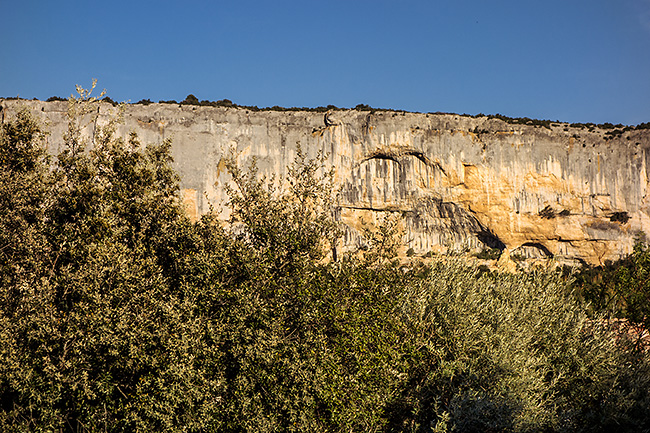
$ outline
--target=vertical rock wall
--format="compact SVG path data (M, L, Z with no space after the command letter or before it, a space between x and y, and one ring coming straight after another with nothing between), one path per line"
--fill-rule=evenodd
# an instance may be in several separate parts
M123 123L118 132L125 136L135 129L143 143L173 139L174 164L181 176L182 197L191 216L197 217L209 210L210 205L219 208L227 199L223 186L229 181L223 157L233 154L243 166L255 158L262 174L286 175L286 168L294 159L298 143L310 158L323 151L335 171L335 182L340 187L338 216L348 227L343 240L350 249L362 243L361 229L379 222L388 215L397 216L404 231L404 249L416 254L454 250L508 249L513 254L528 257L552 257L596 263L616 259L630 252L636 235L650 232L648 165L650 161L650 130L629 130L609 140L606 130L575 128L561 122L549 127L510 124L501 120L445 114L421 114L381 111L336 111L330 114L301 111L253 111L241 108L204 107L155 104L127 106ZM6 119L24 104L40 117L50 132L48 139L53 153L66 127L66 102L17 101L3 100L3 114ZM98 122L104 121L116 110L108 104L101 104ZM87 134L92 135L93 125L88 125Z

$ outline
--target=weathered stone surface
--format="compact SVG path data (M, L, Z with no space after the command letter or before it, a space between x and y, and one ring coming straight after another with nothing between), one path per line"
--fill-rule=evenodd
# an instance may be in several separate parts
M506 123L500 120L447 114L419 114L398 112L342 110L331 113L255 111L238 108L208 107L153 104L127 106L120 134L125 136L134 129L144 143L172 138L175 167L181 174L184 204L193 217L209 211L210 203L217 208L227 199L223 186L229 181L223 158L232 153L245 166L255 157L261 173L283 175L296 154L297 143L312 158L321 150L329 156L327 160L335 169L335 182L340 188L338 216L348 227L343 240L349 248L361 243L362 226L375 224L387 215L399 216L404 233L404 251L410 248L417 254L455 250L479 250L489 247L506 248L515 256L535 258L549 257L598 263L630 253L636 233L650 233L650 214L648 168L650 161L650 130L630 130L606 141L606 130L574 128L561 123L548 128ZM3 100L3 116L8 117L24 104L46 122L53 153L65 128L66 102L17 101ZM101 104L99 123L115 110L108 104ZM91 136L94 125L88 125L87 132Z

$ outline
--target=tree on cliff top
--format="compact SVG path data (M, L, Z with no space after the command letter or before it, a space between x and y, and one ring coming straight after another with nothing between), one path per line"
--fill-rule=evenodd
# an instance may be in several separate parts
M192 94L189 94L184 100L179 103L182 105L184 104L189 105L200 105L200 102L198 98Z

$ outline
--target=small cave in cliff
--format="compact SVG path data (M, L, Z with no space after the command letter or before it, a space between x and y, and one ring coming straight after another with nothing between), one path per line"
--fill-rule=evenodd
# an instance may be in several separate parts
M505 244L493 233L489 229L485 229L476 233L478 240L484 244L489 248L498 249L502 251L506 248Z
M434 166L446 174L444 170L440 165L440 164L432 161L421 151L413 149L399 149L395 150L382 151L378 150L370 154L364 161L365 162L373 159L386 160L390 160L399 164L401 163L400 158L407 156L414 157L424 164L431 167Z
M389 160L394 162L398 164L400 164L400 162L395 155L383 152L375 152L364 161L364 162L375 159L382 160Z
M423 152L415 150L409 150L404 153L407 155L409 155L414 157L418 159L422 162L427 165L431 165L431 161L429 161L429 160Z
M630 217L627 212L614 212L610 217L610 221L615 222L620 222L621 224L625 224L629 221Z
M548 205L538 212L538 215L544 219L551 219L556 217L556 214L554 209L549 205Z
M518 256L525 259L542 259L551 258L554 256L547 247L540 243L536 242L526 242L519 247L514 249L511 254L513 256Z

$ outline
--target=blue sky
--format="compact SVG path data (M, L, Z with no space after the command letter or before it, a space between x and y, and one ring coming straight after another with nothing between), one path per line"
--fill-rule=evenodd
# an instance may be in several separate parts
M0 96L46 99L51 96L68 97L78 83L87 87L94 77L115 101L184 99L190 93L207 100L229 99L241 105L319 106L331 104L346 108L362 103L376 107L425 112L481 113L580 122L637 124L650 121L650 0L481 1L477 0L273 1L232 0L228 1L66 1L0 0L2 35L0 46Z

